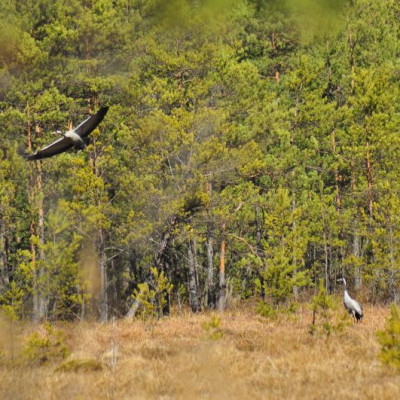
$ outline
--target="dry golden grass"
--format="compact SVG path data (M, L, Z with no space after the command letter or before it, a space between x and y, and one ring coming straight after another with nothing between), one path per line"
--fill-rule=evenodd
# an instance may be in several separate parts
M49 365L32 367L25 363L3 361L0 365L0 399L58 399L240 399L400 399L400 375L393 372L382 366L377 358L379 347L375 334L376 330L383 328L388 314L388 309L366 306L364 323L347 327L342 335L328 338L311 337L308 332L311 316L308 309L300 310L295 317L282 317L275 321L264 320L249 308L226 312L221 318L222 339L213 341L201 325L211 320L211 314L193 315L189 313L164 319L153 326L146 326L141 322L123 320L104 325L87 323L60 325L66 335L66 343L72 353L68 360L82 361L86 368L60 368L63 362L55 362ZM112 342L118 347L117 363L112 369ZM19 337L26 337L34 328L28 326L17 333ZM90 368L90 359L98 366L101 362L104 368Z

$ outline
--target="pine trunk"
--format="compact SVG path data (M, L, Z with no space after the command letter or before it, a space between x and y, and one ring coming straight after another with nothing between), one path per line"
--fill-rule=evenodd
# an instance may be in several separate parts
M334 164L334 172L335 186L336 192L335 201L336 207L339 211L340 210L342 206L342 200L340 188L339 183L341 178L340 178L336 164ZM336 143L335 130L333 130L332 133L332 152L335 157L336 155Z
M206 287L207 299L207 307L211 309L215 309L216 305L215 285L214 278L214 264L213 257L214 259L213 244L213 238L210 229L207 232L206 242L207 264L208 267L207 272L207 283Z
M193 238L190 238L188 245L188 252L189 274L189 300L191 308L193 312L198 312L201 310L198 292L197 266L196 247L195 242Z
M97 229L97 252L99 265L98 265L100 277L100 290L99 294L100 312L100 322L106 322L109 317L108 298L107 293L108 286L107 265L107 261L105 251L106 245L104 228L100 225ZM93 174L98 178L101 174L97 161L97 157L98 157L96 145L97 144L93 143L93 156L91 160L93 170ZM97 206L100 211L102 208L102 201L100 195L96 200Z
M219 296L218 307L219 311L224 312L226 305L226 280L225 269L226 247L226 239L225 235L226 225L225 221L222 225L222 234L220 250L219 276Z
M371 159L369 143L367 140L366 145L366 152L365 156L366 168L367 181L368 189L368 207L369 213L372 218L373 214L373 180L371 160Z
M297 259L296 250L297 252L296 245L296 222L294 218L292 224L292 228L294 235L294 243L293 256L292 254L294 268L293 273L295 276L297 273ZM293 285L293 293L296 300L298 299L298 289L297 285ZM292 211L294 214L296 207L296 203L294 199L292 201Z
M262 247L262 227L263 223L259 205L256 205L255 208L256 231L256 253L260 260L264 260L264 253ZM258 275L258 277L260 281L260 286L261 296L264 301L265 299L265 293L264 280L263 271L261 270Z
M398 302L398 292L396 282L395 271L394 250L394 245L393 230L391 225L389 229L389 233L390 263L390 287L391 289L393 302L397 304Z
M353 256L358 260L360 257L360 240L359 235L355 227L353 234ZM362 281L361 271L361 267L357 266L355 272L355 290L358 291L361 289Z
M39 280L42 286L38 288L39 290L39 318L42 320L47 319L48 315L48 310L49 300L48 295L44 295L48 291L46 286L48 286L49 282L49 277L47 277L44 268L44 263L45 257L43 248L45 243L44 215L44 212L43 197L44 199L43 190L41 161L36 161L36 190L38 213L38 231L37 233L39 237L39 255L40 265L38 273L39 275Z
M106 260L105 247L104 232L102 227L100 227L98 233L98 252L99 258L100 280L100 291L99 295L100 305L100 318L101 322L106 322L108 319L108 309L107 286L107 275Z
M5 222L4 220L0 220L0 293L4 293L5 289L9 284L8 263L8 251L7 247L8 241L7 232Z
M207 265L207 270L206 291L207 307L211 309L216 309L216 291L214 275L215 275L214 257L214 253L213 246L214 245L213 232L210 213L210 210L208 210L208 218L209 220L207 225L206 240L205 247L206 245ZM206 185L206 192L208 195L211 202L212 195L212 187L211 183L207 182Z
M324 246L324 259L325 269L324 273L325 277L325 288L328 294L329 292L330 283L329 270L329 256L327 240L325 230L323 234Z
M35 202L35 185L34 164L30 162L29 167L30 171L29 182L29 199L31 211L30 232L30 244L31 260L32 276L33 274L32 282L33 304L33 318L35 322L40 321L39 303L38 278L38 274L36 254L35 238L36 234L36 227ZM32 137L31 122L29 119L27 123L28 143L28 149L29 153L32 153Z

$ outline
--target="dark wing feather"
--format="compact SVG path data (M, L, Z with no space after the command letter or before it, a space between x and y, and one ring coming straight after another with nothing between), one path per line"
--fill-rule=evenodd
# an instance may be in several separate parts
M27 157L27 160L36 160L50 157L63 152L67 150L73 146L73 144L72 140L68 138L62 137L49 145L31 155Z
M95 114L91 116L85 120L73 130L81 137L83 138L88 136L99 124L103 119L107 112L109 107L103 107Z

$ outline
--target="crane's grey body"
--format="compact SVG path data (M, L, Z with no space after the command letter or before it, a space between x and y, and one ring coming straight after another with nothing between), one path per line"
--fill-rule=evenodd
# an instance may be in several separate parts
M108 107L103 107L95 114L89 117L80 124L74 129L70 130L63 134L59 131L54 132L62 136L62 137L42 149L27 157L28 160L36 160L50 157L63 152L73 147L79 148L80 149L85 147L84 139L96 128L103 119L108 110Z
M76 130L69 130L63 135L64 137L70 139L76 147L83 146L84 146L84 143L82 139L75 131Z
M343 277L337 280L343 282L343 302L345 307L348 311L357 321L361 321L363 317L363 310L361 304L351 297L348 293L347 288L346 281Z

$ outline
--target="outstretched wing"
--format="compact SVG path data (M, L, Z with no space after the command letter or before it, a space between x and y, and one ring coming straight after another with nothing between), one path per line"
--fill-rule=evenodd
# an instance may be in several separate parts
M100 123L103 119L107 112L109 107L103 107L95 114L89 117L74 129L75 133L76 133L82 138L87 137Z
M71 139L64 137L62 137L49 145L40 150L37 151L33 154L28 156L26 160L36 160L50 157L63 152L67 150L73 146L73 143Z

